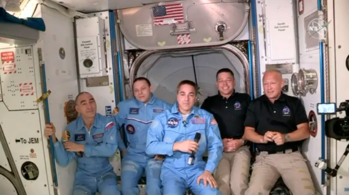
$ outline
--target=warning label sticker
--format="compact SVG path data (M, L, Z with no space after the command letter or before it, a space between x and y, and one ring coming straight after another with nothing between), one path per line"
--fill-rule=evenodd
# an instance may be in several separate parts
M16 73L16 67L15 63L4 63L3 66L3 73L5 74L9 74Z
M4 62L14 61L14 52L10 51L11 52L1 52L1 61Z
M1 52L1 58L3 74L12 74L16 73L16 68L14 52L12 51L8 51L10 52Z
M177 39L178 44L190 44L191 42L191 38L190 34L181 34L183 35L179 35L178 34Z
M30 96L34 95L34 88L31 82L27 83L21 83L19 84L20 90L20 95L23 96Z

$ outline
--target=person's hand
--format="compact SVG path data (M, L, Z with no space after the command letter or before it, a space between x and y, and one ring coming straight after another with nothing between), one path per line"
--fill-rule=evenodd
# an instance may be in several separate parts
M264 135L260 142L262 143L273 142L274 140L273 141L273 137L275 133L276 132L268 131L264 134Z
M66 142L63 144L65 149L67 150L65 151L78 152L84 152L84 145L75 143L73 142Z
M223 140L224 150L224 152L231 152L235 151L241 147L243 145L244 141L241 139L227 139L224 145L224 141L226 140Z
M234 152L235 151L241 147L244 143L245 142L241 139L234 139L230 142L232 142L232 147Z
M156 155L154 158L154 160L164 160L164 156L162 155Z
M194 142L196 141L188 140L187 140L180 142L176 142L174 145L175 150L180 150L178 151L189 153L196 152L198 148L198 143Z
M208 183L211 187L212 188L217 188L218 186L215 180L212 175L209 171L205 170L198 178L197 180L197 184L199 185L201 180L203 180L204 185L206 188Z
M228 138L224 138L223 141L224 152L228 152L232 150L233 146L231 142L229 141L232 139Z
M51 124L46 124L45 127L44 134L47 139L49 139L49 136L52 136L52 141L55 142L56 140L55 131L56 133L55 127L53 123L49 123Z
M286 142L285 137L285 135L279 132L275 132L272 138L274 141L276 145L282 145Z

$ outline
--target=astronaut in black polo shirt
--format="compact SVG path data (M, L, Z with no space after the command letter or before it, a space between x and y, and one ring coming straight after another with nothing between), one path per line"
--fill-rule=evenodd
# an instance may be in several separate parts
M305 160L300 152L303 141L309 137L309 132L308 121L305 109L300 99L282 93L283 81L281 73L276 70L269 70L264 73L263 80L264 95L252 101L248 109L245 124L245 131L244 138L255 143L257 154L250 181L249 187L246 191L246 195L262 194L268 195L276 182L281 176L285 184L291 191L294 195L312 195L316 194L313 182Z
M216 75L216 82L219 92L217 95L209 97L203 102L202 108L213 114L218 124L223 142L224 149L223 156L215 172L215 176L219 189L223 195L228 195L230 194L243 195L248 186L248 179L250 167L250 162L251 156L249 147L242 138L244 131L244 124L246 113L246 111L251 100L249 94L235 92L234 87L235 83L234 74L230 69L225 68L218 71Z

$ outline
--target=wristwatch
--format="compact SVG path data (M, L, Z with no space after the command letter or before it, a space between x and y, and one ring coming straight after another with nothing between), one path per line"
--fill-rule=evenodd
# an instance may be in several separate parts
M286 134L285 137L285 141L288 142L290 141L290 138L288 134Z

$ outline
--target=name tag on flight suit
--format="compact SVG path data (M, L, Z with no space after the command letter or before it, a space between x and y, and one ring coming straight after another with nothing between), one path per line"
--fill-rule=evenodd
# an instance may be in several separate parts
M139 108L130 108L129 113L129 114L133 114L137 115L139 112Z
M85 141L86 135L84 134L75 134L75 141Z

